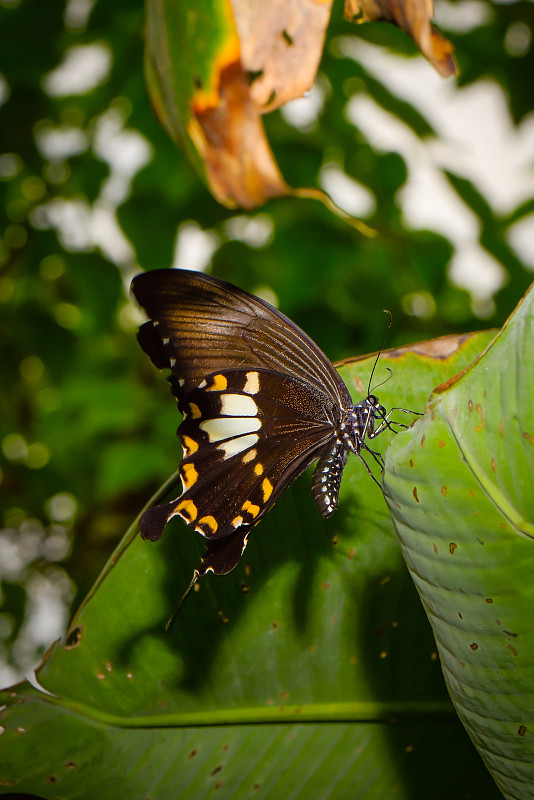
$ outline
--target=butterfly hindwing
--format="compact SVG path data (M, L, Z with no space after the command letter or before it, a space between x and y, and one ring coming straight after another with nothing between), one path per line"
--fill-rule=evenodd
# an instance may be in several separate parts
M141 524L143 536L154 540L160 536L168 520L177 514L192 528L210 540L220 540L226 537L241 538L267 513L282 492L318 455L332 436L335 408L328 398L313 387L304 386L291 377L264 370L228 370L208 376L198 386L185 394L180 392L179 403L184 419L178 430L184 453L180 469L183 491L177 500L146 512ZM208 566L219 573L223 566ZM214 549L219 557L220 547Z

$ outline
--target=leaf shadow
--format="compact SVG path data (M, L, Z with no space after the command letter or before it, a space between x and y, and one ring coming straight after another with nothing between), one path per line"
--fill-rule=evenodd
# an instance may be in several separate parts
M296 628L302 631L306 628L309 602L314 583L314 576L319 558L335 553L328 522L319 517L309 490L309 475L298 480L283 496L265 519L251 532L245 553L233 572L225 576L207 575L199 581L182 606L170 631L165 630L166 619L187 585L203 553L202 537L188 530L179 519L172 519L161 540L157 543L145 542L145 547L160 547L165 573L161 586L155 587L167 600L167 612L156 624L123 641L118 654L120 661L127 664L140 636L150 636L163 642L166 647L178 652L183 666L174 686L194 695L208 682L217 664L220 646L249 611L249 605L255 596L263 591L268 582L277 580L277 572L290 561L298 565L292 598L292 611Z

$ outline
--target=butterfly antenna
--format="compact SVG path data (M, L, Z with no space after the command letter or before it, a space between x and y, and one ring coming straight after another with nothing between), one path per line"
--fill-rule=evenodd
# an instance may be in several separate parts
M377 354L370 376L368 386L368 396L371 392L371 384L372 380L378 361L383 350L392 324L392 313L388 310L384 309L384 313L388 315L389 319L388 323L383 339L381 346Z
M373 391L379 388L388 382L391 378L393 373L392 372L391 368L387 367L386 369L389 374L387 378L385 378L382 382L378 384L373 387Z
M187 588L181 597L179 601L174 610L166 622L165 627L166 632L170 632L172 629L176 618L180 611L185 600L189 594L192 590L198 580L199 576L199 571L195 570L191 581Z

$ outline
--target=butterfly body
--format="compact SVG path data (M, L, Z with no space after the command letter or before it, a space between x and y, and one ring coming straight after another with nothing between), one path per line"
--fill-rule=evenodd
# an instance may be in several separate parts
M313 462L318 461L312 480L312 493L321 515L328 518L337 506L342 474L349 451L357 455L371 472L361 454L365 450L381 465L381 457L365 444L389 425L385 410L373 394L354 405L347 388L329 360L304 332L270 305L240 289L215 278L183 270L158 270L138 275L132 283L132 291L150 318L139 330L139 343L157 367L171 369L169 380L183 418L177 432L184 449L180 470L182 494L169 503L151 508L143 514L140 523L142 537L157 541L171 516L179 515L188 526L205 536L207 552L190 585L209 570L222 575L235 567L246 545L249 532L269 510L289 484Z

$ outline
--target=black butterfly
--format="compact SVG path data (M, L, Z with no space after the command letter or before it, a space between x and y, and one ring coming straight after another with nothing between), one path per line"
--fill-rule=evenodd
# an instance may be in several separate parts
M315 460L319 460L312 479L312 493L321 515L328 518L337 507L341 478L349 451L359 456L374 479L361 453L365 450L383 467L382 458L365 444L393 424L376 397L370 393L362 402L353 404L348 390L333 365L309 337L290 320L267 303L228 283L196 272L163 269L144 273L132 280L133 294L151 319L139 328L138 341L158 369L169 368L171 388L184 419L177 431L184 450L180 469L183 491L176 500L147 510L139 520L142 538L158 541L169 519L177 515L206 538L207 551L184 596L198 579L210 571L220 575L230 572L239 561L252 528L262 519L286 488Z

